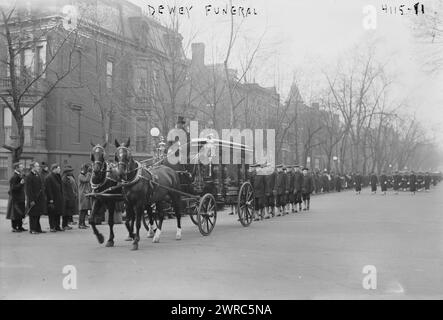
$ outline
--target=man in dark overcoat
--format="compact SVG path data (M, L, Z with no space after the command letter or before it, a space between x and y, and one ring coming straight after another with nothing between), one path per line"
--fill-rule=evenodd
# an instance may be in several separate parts
M46 233L41 229L40 221L40 217L44 211L44 207L43 203L44 199L43 194L43 185L40 174L40 166L38 162L33 162L31 165L31 170L25 179L25 189L27 201L27 211L29 216L30 232L32 234Z
M53 164L51 167L51 173L46 177L45 182L45 190L47 203L49 222L51 232L64 231L60 226L60 218L63 212L64 208L63 188L60 174L61 170L60 166L57 164Z
M68 165L64 167L62 177L63 194L64 204L64 209L62 213L62 226L63 230L70 230L73 228L69 226L69 221L73 216L77 214L78 206L78 200L77 195L78 189L77 184L73 175L73 171L74 171L72 167Z
M27 231L23 226L23 220L25 217L25 181L23 175L23 170L24 166L20 163L14 163L14 173L9 182L10 186L8 194L9 194L9 198L6 218L11 220L12 232L18 232Z

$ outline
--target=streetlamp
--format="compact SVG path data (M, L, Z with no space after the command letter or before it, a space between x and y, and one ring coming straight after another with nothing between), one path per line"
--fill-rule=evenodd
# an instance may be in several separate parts
M337 156L333 156L334 166L336 175L338 173L338 169L337 165L338 161L338 157Z

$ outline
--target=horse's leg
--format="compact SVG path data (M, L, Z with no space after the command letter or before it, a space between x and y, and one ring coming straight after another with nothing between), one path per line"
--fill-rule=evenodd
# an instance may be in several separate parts
M97 210L101 207L98 205L99 201L100 200L94 200L93 203L91 210L90 224L94 233L94 234L97 238L98 241L101 245L104 241L104 237L98 230L96 226L95 218Z
M158 216L158 226L153 239L153 243L157 243L160 241L160 237L161 233L162 225L164 219L164 215L163 204L160 203L160 201L156 203L156 208Z
M176 195L172 195L171 197L172 199L172 203L174 208L174 212L176 217L177 225L176 240L181 240L181 220L180 201L180 197Z
M137 204L135 209L136 217L136 232L134 238L132 250L138 250L138 245L140 238L139 231L140 233L141 221L144 209L144 206L139 204Z
M153 238L156 231L156 227L154 227L154 215L151 204L146 207L149 218L149 225L148 238Z
M128 237L124 240L127 241L132 241L134 237L133 232L134 223L133 222L134 218L134 214L132 206L127 203L125 203L126 211L126 217L125 226L126 226L128 233Z
M106 247L113 247L114 245L114 234L113 230L114 222L115 204L116 203L112 201L108 206L108 222L110 233L109 238L106 244Z

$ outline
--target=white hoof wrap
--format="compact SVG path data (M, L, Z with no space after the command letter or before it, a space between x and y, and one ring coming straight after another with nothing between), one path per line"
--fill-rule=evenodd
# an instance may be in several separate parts
M148 237L149 238L153 238L155 234L154 230L152 226L149 226Z
M176 236L176 240L181 240L181 229L179 228L177 228Z
M158 243L160 239L161 231L160 229L157 229L154 236L153 241L153 243Z

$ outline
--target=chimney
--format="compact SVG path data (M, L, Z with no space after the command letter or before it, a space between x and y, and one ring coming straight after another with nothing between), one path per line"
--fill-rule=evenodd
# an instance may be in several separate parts
M192 51L192 64L198 66L202 66L204 65L205 47L204 43L192 43L191 47Z

